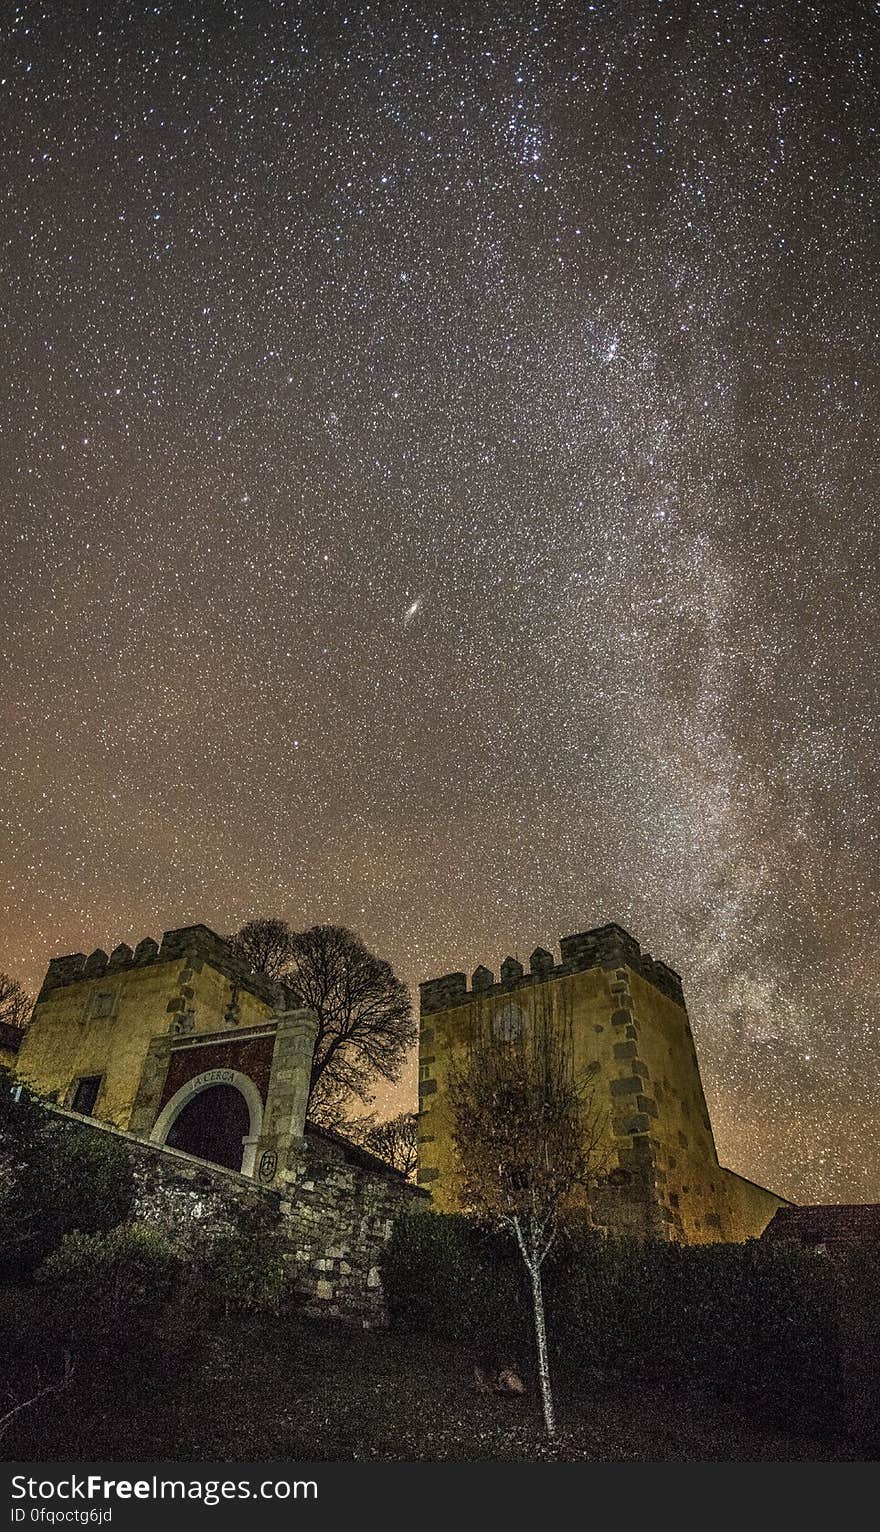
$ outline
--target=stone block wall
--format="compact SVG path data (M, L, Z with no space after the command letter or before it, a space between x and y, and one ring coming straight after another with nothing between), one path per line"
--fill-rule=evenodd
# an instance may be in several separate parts
M595 1223L609 1233L696 1243L741 1240L759 1235L782 1198L730 1174L719 1163L680 979L672 969L643 952L634 937L614 923L562 938L560 964L545 947L534 949L528 971L513 957L503 959L500 981L483 964L472 973L470 990L463 972L422 983L419 1064L419 1182L430 1187L435 1208L455 1212L460 1204L448 1085L451 1073L473 1036L509 1036L508 1027L528 1028L536 1017L549 1017L570 1042L574 1069L588 1078L601 1135L600 1182L590 1200Z
M538 947L530 956L528 973L520 962L508 955L501 964L500 982L496 982L494 972L481 963L472 975L470 992L464 972L449 973L420 983L420 1008L422 1016L469 1004L477 994L485 999L532 986L598 966L613 968L624 964L677 1004L685 1007L681 977L670 967L643 950L632 935L615 922L560 938L561 961L557 964L548 948Z
M201 924L164 931L161 944L149 937L142 938L134 948L122 941L109 954L99 947L88 956L81 952L51 959L37 1002L43 1003L53 991L89 979L95 979L152 965L188 960L192 966L200 968L205 963L270 1006L292 1003L289 986L252 971L227 940Z
M372 1324L386 1322L378 1261L397 1217L410 1208L414 1200L428 1201L428 1197L397 1174L377 1173L370 1164L372 1158L343 1151L333 1136L314 1131L307 1136L283 1177L280 1206L285 1223L295 1237L291 1260L295 1291L311 1312L334 1314Z
M147 937L133 950L123 942L110 956L98 950L87 959L80 953L53 960L22 1042L15 1068L17 1077L42 1097L51 1097L61 1105L72 1106L79 1080L96 1077L101 1081L93 1110L95 1117L135 1133L148 1133L155 1118L145 1121L143 1091L145 1070L155 1086L157 1057L150 1055L155 1041L192 1038L261 1026L272 1019L285 996L263 976L246 974L227 943L203 926L165 932L161 946Z
M272 1239L280 1248L289 1271L291 1300L311 1314L332 1317L370 1327L383 1325L387 1320L379 1270L381 1252L397 1216L426 1195L373 1157L331 1134L310 1131L291 1154L279 1187L266 1188L244 1176L62 1109L50 1109L74 1132L109 1133L126 1146L136 1184L134 1218L162 1230L179 1248L194 1255L232 1234Z

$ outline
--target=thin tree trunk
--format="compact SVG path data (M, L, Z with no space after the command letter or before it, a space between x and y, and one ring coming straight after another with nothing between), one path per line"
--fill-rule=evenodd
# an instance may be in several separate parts
M534 1322L539 1376L545 1425L548 1436L555 1441L556 1431L555 1416L549 1367L541 1269L543 1256L538 1256L538 1238L533 1222L530 1222L529 1241L527 1246L519 1216L513 1215L509 1221L515 1233L522 1257L531 1278ZM544 1254L549 1247L545 1245Z
M538 1368L545 1425L548 1436L553 1440L556 1436L556 1423L549 1367L541 1269L539 1262L529 1263L531 1278Z

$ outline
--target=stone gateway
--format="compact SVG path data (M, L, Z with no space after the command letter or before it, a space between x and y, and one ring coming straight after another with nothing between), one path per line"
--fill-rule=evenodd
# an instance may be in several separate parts
M138 1186L136 1216L156 1222L181 1242L210 1240L218 1230L270 1230L285 1248L298 1297L317 1311L377 1324L385 1318L377 1263L398 1212L428 1198L400 1174L339 1135L305 1124L317 1020L286 988L250 971L225 941L203 925L167 931L160 944L148 938L136 946L57 958L50 965L14 1064L17 1077L52 1102L74 1130L114 1132L127 1144Z

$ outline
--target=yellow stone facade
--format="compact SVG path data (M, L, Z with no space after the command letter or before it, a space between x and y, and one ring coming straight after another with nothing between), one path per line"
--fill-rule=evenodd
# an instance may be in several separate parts
M570 1030L576 1070L593 1069L594 1107L600 1115L604 1138L604 1175L593 1200L593 1221L610 1232L701 1243L757 1238L784 1199L738 1176L719 1164L679 976L643 952L634 938L618 926L611 925L562 939L562 962L540 947L532 956L529 973L511 957L502 966L500 983L487 969L477 969L468 990L465 974L453 974L421 984L419 1182L430 1190L436 1208L453 1212L458 1206L455 1157L446 1087L451 1060L459 1057L476 1028L491 1027L501 1037L513 1026L527 1026L537 1007L548 1007L555 1024Z
M226 945L204 926L166 932L161 945L146 938L134 951L123 944L108 955L100 949L87 958L79 953L52 961L14 1064L16 1077L63 1106L73 1107L80 1081L101 1080L91 1114L124 1130L129 1128L150 1044L158 1035L196 1036L265 1021L274 1013L270 986L255 975L243 976L228 960Z
M39 1095L68 1110L258 1180L263 1185L285 1185L299 1173L318 1021L288 986L251 971L227 941L202 924L166 931L160 944L147 937L133 950L123 942L110 955L99 949L87 958L80 953L52 960L16 1059L15 1076Z
M613 925L562 939L560 962L540 947L532 956L528 973L511 957L502 964L500 979L481 967L468 984L464 973L451 974L421 984L419 1181L441 1211L458 1207L454 1152L446 1092L449 1067L477 1026L527 1025L539 1005L572 1034L577 1069L590 1067L605 1139L605 1171L592 1203L594 1222L612 1232L696 1242L739 1241L760 1234L783 1199L719 1165L680 979L670 968L648 956L628 933ZM310 1063L306 1021L273 982L246 969L224 941L202 925L165 932L162 941L53 959L18 1051L8 1058L17 1077L57 1103L148 1138L164 1133L165 1118L178 1111L182 1095L228 1080L250 1100L250 1125L243 1143L241 1168L265 1181L281 1173L290 1142L302 1131Z

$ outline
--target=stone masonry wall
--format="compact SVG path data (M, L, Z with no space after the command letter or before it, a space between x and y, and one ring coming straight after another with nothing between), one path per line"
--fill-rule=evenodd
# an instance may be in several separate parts
M448 974L422 983L419 1054L419 1182L431 1188L433 1204L440 1211L457 1211L459 1199L449 1087L450 1076L473 1036L522 1036L537 1016L547 1016L570 1043L574 1070L589 1080L600 1139L601 1179L589 1202L596 1224L611 1234L702 1243L757 1237L783 1199L728 1172L719 1163L680 979L671 968L642 952L639 943L621 927L611 924L561 939L561 963L543 946L531 953L529 974L514 956L503 959L499 979L483 964L472 973L470 989L464 973Z
M379 1257L397 1216L426 1195L368 1154L341 1144L333 1135L309 1134L290 1161L282 1189L263 1187L245 1176L66 1111L53 1109L72 1131L109 1133L127 1147L136 1183L134 1218L159 1228L179 1247L194 1254L232 1233L277 1240L289 1270L291 1298L309 1313L339 1318L366 1326L381 1326L387 1321L379 1271Z
M365 1162L360 1164L342 1153L333 1141L317 1133L306 1137L303 1152L294 1159L287 1172L287 1183L280 1193L280 1209L289 1229L297 1231L292 1254L296 1291L312 1312L328 1312L361 1319L366 1324L386 1321L378 1259L398 1217L416 1202L428 1201L427 1195L397 1175L378 1174Z

